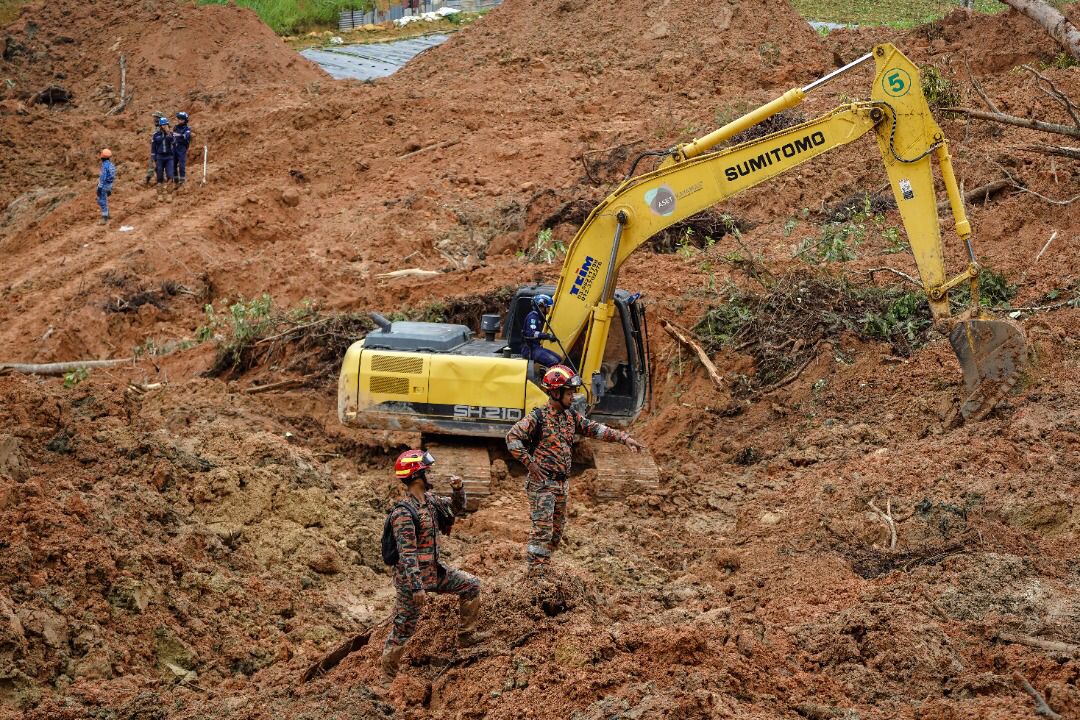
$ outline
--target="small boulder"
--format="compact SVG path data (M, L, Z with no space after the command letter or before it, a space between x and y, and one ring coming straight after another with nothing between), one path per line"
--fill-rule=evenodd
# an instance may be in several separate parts
M295 188L286 188L281 192L280 199L283 204L288 207L297 207L300 202L300 192Z
M341 558L332 548L326 548L321 550L308 559L306 564L313 570L318 573L328 575L340 573L343 569Z

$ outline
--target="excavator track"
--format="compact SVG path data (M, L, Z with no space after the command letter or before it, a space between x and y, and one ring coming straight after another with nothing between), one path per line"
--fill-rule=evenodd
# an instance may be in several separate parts
M459 475L462 479L467 498L467 509L472 512L491 495L491 465L488 448L484 445L446 444L435 442L427 442L426 447L436 459L433 477L434 488L439 494L447 495L451 493L449 479L450 475Z
M950 343L960 362L964 384L964 398L946 419L946 425L951 426L962 421L977 421L988 415L1016 384L1027 362L1027 343L1022 328L1012 321L988 316L959 318L949 334Z
M628 448L621 444L605 442L589 442L597 472L597 499L605 501L619 500L634 494L654 494L659 492L659 470L652 456L647 452L634 453Z

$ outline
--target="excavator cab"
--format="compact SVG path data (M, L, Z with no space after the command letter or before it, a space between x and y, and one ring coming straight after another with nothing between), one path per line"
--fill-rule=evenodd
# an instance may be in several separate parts
M589 417L615 427L626 427L637 417L646 401L650 387L650 368L647 347L647 321L645 307L639 294L616 289L613 300L616 314L610 326L603 359L599 372L591 378L582 378L590 385L592 405ZM520 356L522 347L522 327L526 316L532 308L531 299L538 294L554 294L555 285L534 285L520 288L513 297L503 324L503 332L509 352L515 356ZM583 337L573 347L567 348L569 364L576 369L580 367L584 346ZM538 385L543 368L534 364L528 379Z

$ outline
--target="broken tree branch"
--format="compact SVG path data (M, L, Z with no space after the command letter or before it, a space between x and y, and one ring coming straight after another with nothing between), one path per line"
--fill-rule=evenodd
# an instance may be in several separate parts
M1026 679L1017 672L1014 671L1013 678L1027 694L1031 696L1035 702L1035 714L1053 720L1062 720L1062 716L1053 711L1048 705L1043 695L1036 690Z
M1041 153L1046 155L1066 157L1071 159L1080 160L1080 148L1038 144L1032 144L1023 146L1016 146L1018 150Z
M1080 657L1080 646L1063 642L1046 640L1027 635L1020 635L1002 632L996 634L996 638L1004 642L1019 644L1047 651L1054 654L1062 655L1072 658Z
M787 376L779 381L757 392L756 396L761 397L781 388L795 381L812 362L817 359L819 343L815 343L808 357L792 372Z
M460 139L455 139L432 144L412 151L399 156L398 159L404 159L435 149L442 149L450 147L460 143Z
M120 86L120 99L117 105L107 111L106 116L109 116L117 114L124 110L133 97L133 93L127 95L126 88L126 76L127 66L125 57L122 53L119 58L119 62L121 75Z
M1069 205L1078 200L1080 200L1080 194L1068 199L1058 200L1045 196L1035 191L1019 185L1014 186L1022 192L1028 193L1052 204L1062 206Z
M942 108L942 112L951 112L966 115L973 118L1017 126L1049 133L1066 135L1072 137L1080 138L1080 128L1055 123L1051 123L999 113L989 112L969 108L957 107Z
M974 203L981 200L986 200L989 196L998 192L1006 188L1014 186L1015 182L1007 178L1003 178L991 182L964 193L963 197L966 203ZM938 211L943 211L949 208L950 203L947 197L937 204Z
M127 391L137 394L144 394L150 391L163 387L164 383L157 383L141 384L128 382Z
M694 351L707 372L714 385L720 390L725 390L722 376L701 345L692 339L692 333L665 319L661 319L661 327L679 343Z
M868 504L870 508L880 516L887 526L890 532L889 549L894 551L897 541L897 535L895 522L891 513L891 500L887 500L887 507L885 512L879 509L871 499Z
M974 89L987 106L990 111L998 114L1002 113L999 109L989 98L975 77L971 69L970 63L966 62L969 77Z
M88 360L38 364L6 363L0 363L0 371L6 370L19 373L52 376L61 375L81 369L93 369L108 368L133 363L134 357L124 359L102 360Z
M1021 66L1036 77L1036 83L1037 87L1053 99L1057 101L1064 106L1066 110L1072 118L1075 126L1080 127L1080 117L1078 115L1076 106L1067 95L1060 91L1051 79L1040 73L1032 67L1026 64Z
M264 385L248 387L243 392L246 394L260 394L275 391L292 389L303 385L304 379L290 379Z
M322 657L305 671L301 677L301 682L305 683L328 672L339 664L345 657L367 645L374 630L386 624L390 620L385 620L353 636Z
M377 274L375 277L379 279L391 279L405 277L432 277L440 274L438 271L415 268L408 268Z
M283 332L262 339L256 342L255 345L261 345L273 342L294 333L327 323L334 317L327 317L322 319L308 323L294 326Z
M873 273L876 272L883 271L892 273L898 276L920 288L924 287L921 282L913 277L903 272L890 267L881 266L867 269L864 273L870 276L873 281Z
M1080 60L1080 31L1068 21L1062 13L1042 0L999 0L1028 17L1040 26L1074 58Z
M1053 241L1057 236L1057 232L1058 231L1054 230L1049 239L1036 256L1034 262L1037 263Z

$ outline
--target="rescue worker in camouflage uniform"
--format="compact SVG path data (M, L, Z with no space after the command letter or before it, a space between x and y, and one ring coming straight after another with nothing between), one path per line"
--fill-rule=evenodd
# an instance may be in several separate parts
M381 661L383 670L389 678L396 675L405 644L414 633L428 593L452 593L458 595L460 623L458 642L461 647L471 646L489 637L490 633L476 631L480 608L480 581L469 573L442 565L439 559L439 531L436 519L436 504L448 505L457 516L465 510L466 497L461 478L451 475L452 498L441 497L432 492L427 471L435 461L429 452L414 449L401 453L395 463L395 474L407 487L406 497L394 507L389 517L399 554L393 573L393 583L397 593L393 616L393 626L385 642Z
M526 483L532 526L526 549L528 576L542 579L552 554L560 543L565 525L568 496L568 479L571 468L572 446L575 434L610 442L621 442L636 453L645 447L626 433L590 420L571 408L574 395L582 384L581 378L569 367L557 364L544 375L541 385L550 397L550 402L525 416L512 427L506 438L509 453L529 470Z

